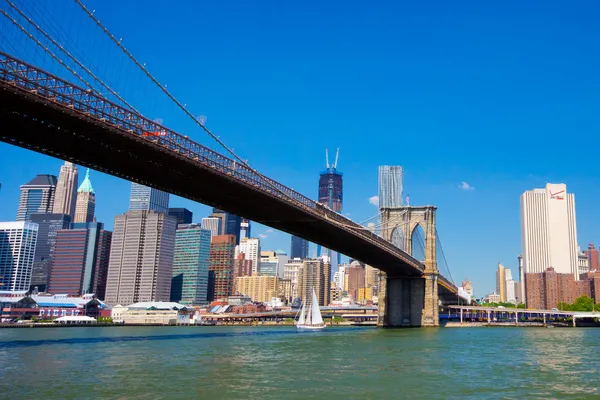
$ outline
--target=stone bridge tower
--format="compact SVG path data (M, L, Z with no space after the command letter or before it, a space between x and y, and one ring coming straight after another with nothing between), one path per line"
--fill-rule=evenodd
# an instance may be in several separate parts
M418 260L424 262L424 271L421 277L395 275L391 273L386 274L382 272L380 276L379 311L378 326L439 326L438 285L438 273L436 247L436 206L415 207L411 206L392 208L381 208L381 226L383 238L389 241L412 256L418 243L413 241L417 228L421 226L425 237L424 260Z

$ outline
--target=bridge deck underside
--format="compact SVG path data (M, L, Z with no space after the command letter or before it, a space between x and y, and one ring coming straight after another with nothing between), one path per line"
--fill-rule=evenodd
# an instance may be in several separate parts
M116 176L163 190L173 194L228 211L268 226L293 234L337 251L395 275L420 276L421 272L374 245L366 243L358 237L324 219L317 218L295 205L272 196L258 188L243 184L228 175L202 165L150 141L117 128L113 128L89 116L22 91L0 82L0 113L3 127L0 133L0 140L11 144L70 161Z

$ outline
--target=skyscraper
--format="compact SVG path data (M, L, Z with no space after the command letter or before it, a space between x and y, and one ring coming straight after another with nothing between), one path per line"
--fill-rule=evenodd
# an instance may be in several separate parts
M236 244L240 245L241 235L241 225L242 219L241 217L231 213L227 213L227 222L225 234L235 235L236 239Z
M163 213L168 213L169 194L165 192L136 183L132 183L130 197L129 211L134 210L155 211Z
M314 289L316 295L320 306L326 306L329 304L330 282L331 269L329 264L320 259L307 259L302 262L302 266L298 268L298 294L304 303L312 296L312 290Z
M66 161L61 167L56 188L54 204L52 214L65 214L70 216L72 221L75 215L75 209L78 179L78 169L73 163Z
M87 169L85 177L77 192L77 197L74 221L76 223L85 223L94 221L95 205L95 194L91 182L89 174L91 170Z
M596 271L600 269L599 255L599 251L598 250L594 248L594 243L589 243L588 248L585 252L587 256L588 262L588 267L589 271Z
M519 296L521 304L526 302L526 294L525 275L523 265L523 260L522 255L519 255L518 258L519 275L520 285L520 292Z
M34 223L23 221L16 222L0 222L0 290L5 291L27 291L29 289L33 267L34 254L37 238L38 225Z
M403 167L399 166L379 166L378 194L379 200L379 208L389 208L400 207L402 206L403 176Z
M505 285L506 299L505 301L512 303L516 303L517 294L515 290L516 289L515 284L515 280L513 279L511 269L506 268L504 272L505 274Z
M94 222L74 223L71 229L57 230L55 249L52 264L48 292L55 294L67 294L73 296L79 296L85 294L94 293L100 299L105 299L106 283L109 261L112 232L105 231L102 223Z
M365 269L359 262L355 261L345 268L345 277L344 281L345 285L344 290L346 290L351 297L356 301L358 300L358 290L365 287Z
M222 221L220 218L213 217L209 217L207 218L203 218L202 221L202 229L204 229L210 231L212 236L216 236L220 234Z
M232 294L237 294L238 292L236 285L236 278L246 276L252 276L252 261L245 258L245 253L241 253L236 256L234 263L234 271L232 279L233 283Z
M523 258L524 273L541 273L552 267L557 274L573 274L575 280L578 280L577 267L578 258L576 228L575 205L574 195L567 193L566 184L552 184L548 183L545 189L534 189L521 194L521 219Z
M236 240L234 235L218 235L212 237L210 251L209 266L208 301L226 298L232 294L233 286L234 264Z
M505 302L506 300L506 280L505 267L500 263L498 263L498 267L496 273L496 291L497 293L500 297L500 302Z
M241 234L240 235L242 218L241 217L223 210L217 208L213 208L213 211L210 217L217 218L221 218L221 226L220 230L219 235L232 235L236 236L236 244L240 244Z
M35 251L32 276L31 281L31 289L37 288L38 292L43 292L47 291L51 270L51 266L54 253L57 234L59 230L69 228L71 221L71 216L64 214L58 214L52 213L50 214L30 214L30 220L38 225L37 240Z
M138 302L149 301L169 301L171 284L173 256L175 243L176 219L162 212L134 210L115 217L114 229L111 248L105 301L112 305L120 304L127 305Z
M337 170L337 166L339 151L337 149L335 161L332 165L329 162L327 148L326 151L326 169L320 173L318 193L318 202L323 205L336 212L341 213L343 202L343 174ZM329 255L329 251L326 249L321 249L321 245L317 245L317 257L324 255ZM337 261L338 265L340 255L336 253Z
M171 294L171 301L177 302L182 304L197 305L204 304L207 300L208 278L211 239L211 231L203 230L199 224L182 224L177 228L173 264Z
M186 224L190 224L192 223L193 213L189 210L185 208L169 208L168 210L168 214L175 217L177 221L177 225Z
M20 187L20 197L16 220L19 221L29 221L32 213L49 213L53 212L56 185L58 179L53 175L37 175L33 180Z
M240 225L240 236L239 240L241 241L242 239L251 237L251 228L250 221L246 219L242 219Z
M299 258L303 259L308 258L309 246L309 242L306 240L296 236L291 235L291 258Z
M343 193L343 174L337 170L337 165L339 150L336 154L336 158L334 163L330 165L329 162L326 149L326 169L320 173L318 196L318 202L328 207L332 210L338 213L342 211Z

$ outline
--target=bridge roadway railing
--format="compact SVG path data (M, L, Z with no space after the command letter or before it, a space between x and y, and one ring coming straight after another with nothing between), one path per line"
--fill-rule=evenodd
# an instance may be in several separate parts
M207 148L161 125L106 99L94 91L82 88L25 62L14 58L6 53L0 52L0 79L12 86L41 97L50 102L57 103L105 123L111 128L117 128L149 140L197 162L273 196L289 202L318 218L335 222L337 226L356 235L390 253L417 269L424 270L423 264L405 252L351 220L336 212L269 178L263 176L247 166Z

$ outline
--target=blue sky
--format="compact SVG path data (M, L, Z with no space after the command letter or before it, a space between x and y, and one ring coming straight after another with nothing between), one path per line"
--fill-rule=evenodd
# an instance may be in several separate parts
M324 168L324 148L340 148L339 168L344 174L344 213L359 222L378 213L367 199L377 193L377 165L402 165L405 169L405 187L413 205L438 205L438 229L454 280L471 279L478 296L493 291L497 261L515 270L520 249L519 194L550 181L565 183L576 198L578 240L583 248L590 242L600 242L598 202L600 195L596 142L600 101L600 27L597 22L599 6L590 0L569 4L557 1L531 2L418 2L369 4L362 2L229 2L225 3L148 1L136 2L87 0L89 6L141 61L194 112L206 116L208 126L260 171L311 197L316 197L319 171ZM58 173L61 161L0 143L0 220L14 220L18 201L18 187L38 173ZM91 179L97 192L97 218L111 226L114 215L127 211L129 183L93 171ZM189 131L179 116L162 107L163 103L146 99L147 114L207 145L214 146L208 136ZM289 250L289 235L254 226L254 234L266 235L262 247ZM209 213L207 207L174 197L170 205L192 208L196 221ZM114 66L124 83L145 94L125 72Z

